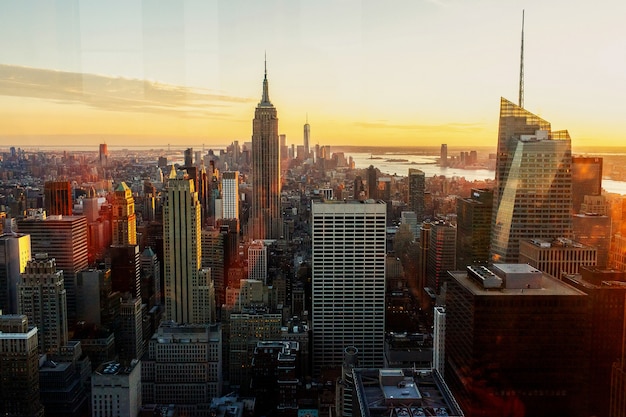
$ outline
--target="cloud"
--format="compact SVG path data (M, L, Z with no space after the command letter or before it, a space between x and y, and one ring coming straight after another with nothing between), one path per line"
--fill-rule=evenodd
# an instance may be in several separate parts
M56 102L62 104L82 104L98 110L160 114L170 114L188 118L228 117L227 113L220 110L234 105L253 102L252 98L231 96L215 93L207 90L142 80L81 73L59 71L0 64L0 95L9 96L34 98Z
M430 124L407 124L389 123L385 121L377 121L375 122L355 122L354 125L358 127L369 129L395 129L406 130L425 131L429 132L433 131L464 132L470 131L475 132L485 130L485 125L478 123L460 123Z

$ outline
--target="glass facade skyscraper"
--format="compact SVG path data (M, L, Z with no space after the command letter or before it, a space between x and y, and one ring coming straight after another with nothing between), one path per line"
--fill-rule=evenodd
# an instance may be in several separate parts
M502 263L517 262L519 254L519 239L571 237L572 226L571 211L572 206L571 141L567 131L551 131L550 123L507 100L502 97L501 101L496 172L496 185L494 193L491 246L491 260Z

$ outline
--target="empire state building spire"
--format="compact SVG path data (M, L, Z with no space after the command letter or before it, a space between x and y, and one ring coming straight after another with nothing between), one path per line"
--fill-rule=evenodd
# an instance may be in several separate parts
M263 84L263 93L261 101L258 105L264 107L273 106L269 98L269 90L267 76L267 61L265 56L265 68Z

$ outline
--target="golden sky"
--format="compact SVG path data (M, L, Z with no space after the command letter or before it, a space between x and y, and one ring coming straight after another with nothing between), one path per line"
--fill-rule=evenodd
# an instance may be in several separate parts
M521 31L521 10L525 8L525 108L551 122L553 129L569 129L574 146L614 146L625 143L626 45L626 3L617 0L595 7L584 1L398 0L392 5L374 0L266 1L186 0L158 3L127 0L100 2L25 0L4 5L0 17L0 59L0 140L18 145L40 145L52 139L60 145L106 142L112 146L129 144L160 145L175 142L211 145L250 140L254 109L261 96L264 52L266 56L271 100L277 108L280 132L286 134L288 143L302 144L303 126L308 114L313 144L401 146L430 146L446 143L452 146L495 146L500 96L517 101Z

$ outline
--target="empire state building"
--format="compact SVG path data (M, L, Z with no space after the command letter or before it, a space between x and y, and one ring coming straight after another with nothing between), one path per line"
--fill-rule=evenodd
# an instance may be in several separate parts
M252 196L251 230L253 239L277 239L281 237L282 227L282 222L280 210L280 161L277 111L269 99L267 68L265 67L262 98L255 111L255 116L253 120L252 147L252 179L253 191Z

